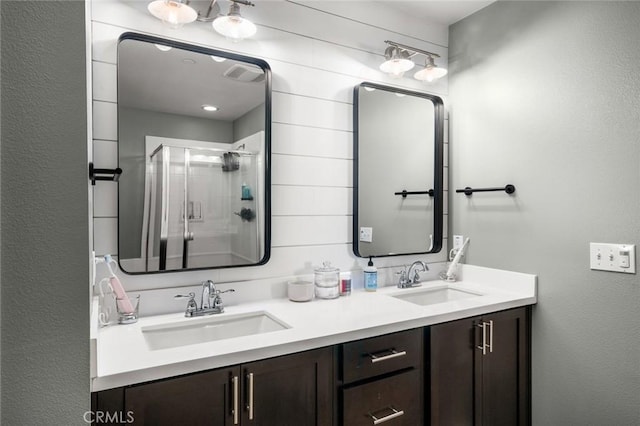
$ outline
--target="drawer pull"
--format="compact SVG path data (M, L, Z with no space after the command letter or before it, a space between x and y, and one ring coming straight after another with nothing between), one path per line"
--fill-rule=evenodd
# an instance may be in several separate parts
M371 363L375 363L388 360L399 357L406 356L408 352L404 351L397 351L394 349L392 349L390 354L382 356L374 355L376 354L368 354L371 360Z
M386 416L380 418L376 416L372 413L368 413L368 414L373 421L373 425L377 425L388 421L401 416L405 414L403 410L396 410L396 409L392 407L391 407L386 408L392 410L392 413Z

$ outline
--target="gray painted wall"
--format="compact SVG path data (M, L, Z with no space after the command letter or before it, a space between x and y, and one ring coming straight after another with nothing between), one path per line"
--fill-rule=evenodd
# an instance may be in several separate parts
M234 121L233 124L233 140L236 141L252 135L265 129L265 103L262 103Z
M7 425L83 424L82 416L89 408L89 280L88 229L86 69L84 3L77 1L2 1L0 5L1 21L1 123L2 131L0 177L2 239L1 244L1 326L2 410L0 422Z
M475 194L471 200L455 192L450 198L450 229L471 238L467 263L539 274L539 302L533 314L533 425L640 425L640 277L589 270L589 242L640 243L638 186L640 182L640 80L637 73L640 68L640 2L499 2L450 27L450 182L454 187L516 184L515 198L502 193Z

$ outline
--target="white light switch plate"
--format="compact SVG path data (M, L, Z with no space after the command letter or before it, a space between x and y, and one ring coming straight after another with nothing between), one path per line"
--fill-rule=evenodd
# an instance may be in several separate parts
M370 227L361 227L360 230L360 241L363 242L372 242L372 228Z
M590 269L636 274L635 249L635 245L626 244L590 243Z
M461 235L453 235L453 249L457 250L461 248L463 245L464 241L464 237Z

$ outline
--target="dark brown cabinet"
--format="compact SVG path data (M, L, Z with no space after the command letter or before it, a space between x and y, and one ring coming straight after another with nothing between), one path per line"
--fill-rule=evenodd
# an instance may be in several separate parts
M422 382L423 334L422 329L411 330L352 342L342 345L342 364L341 385L339 391L341 398L341 424L345 426L354 426L378 424L383 423L390 426L414 426L422 424L423 414Z
M529 307L509 310L432 326L425 331L428 350L428 373L425 392L427 396L431 425L479 425L501 426L528 425L530 421L530 333Z
M190 375L94 393L94 411L109 413L111 418L132 419L128 423L137 425L160 426L192 425L227 426L233 425L288 426L328 426L332 424L333 412L333 349L329 347Z
M92 408L97 424L127 424L161 426L190 425L239 426L353 426L379 424L391 426L414 426L428 424L435 426L525 426L530 424L530 306L350 342L334 346L131 386L92 393Z

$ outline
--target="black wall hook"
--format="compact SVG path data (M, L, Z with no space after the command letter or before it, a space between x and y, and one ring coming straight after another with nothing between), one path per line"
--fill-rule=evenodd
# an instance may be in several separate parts
M92 185L95 185L96 180L112 181L117 182L122 172L121 168L112 169L94 168L93 162L89 162L89 178L91 181Z
M484 192L503 191L509 195L513 194L516 190L515 186L511 184L507 184L507 185L503 187L483 188L476 188L466 187L463 189L456 189L456 193L463 193L467 196L471 196L475 192Z

